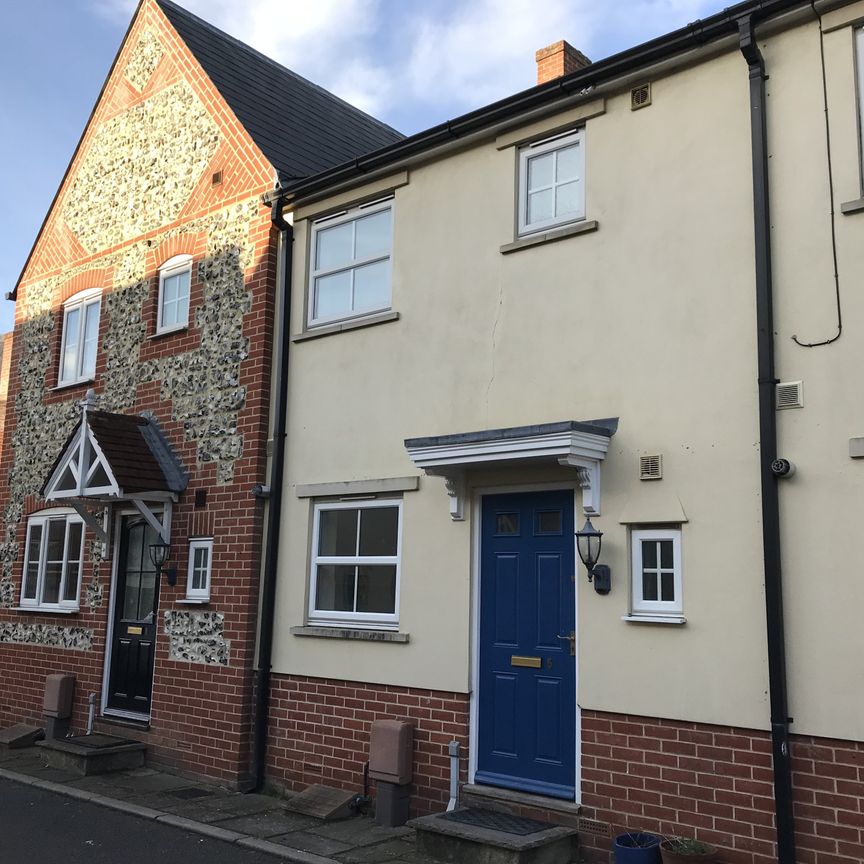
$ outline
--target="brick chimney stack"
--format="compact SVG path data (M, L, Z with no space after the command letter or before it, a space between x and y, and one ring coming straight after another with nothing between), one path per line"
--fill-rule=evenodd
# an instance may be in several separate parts
M539 85L571 73L590 65L591 61L581 52L566 41L562 40L536 51L535 56L537 67L537 84Z

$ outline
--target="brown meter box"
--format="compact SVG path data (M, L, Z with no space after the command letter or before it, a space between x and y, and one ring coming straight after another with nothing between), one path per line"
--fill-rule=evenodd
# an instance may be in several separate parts
M413 725L406 721L390 720L377 720L372 722L370 746L369 774L372 779L400 785L410 784L413 776Z
M61 674L50 674L46 676L43 706L43 712L45 716L63 719L70 717L71 715L73 693L75 680L73 676Z

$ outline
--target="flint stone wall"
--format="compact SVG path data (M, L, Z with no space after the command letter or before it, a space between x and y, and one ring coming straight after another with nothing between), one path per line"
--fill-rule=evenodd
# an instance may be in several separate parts
M169 652L169 659L209 665L229 665L230 643L224 639L224 614L217 612L201 612L174 610L169 610L164 613L164 629L170 639Z

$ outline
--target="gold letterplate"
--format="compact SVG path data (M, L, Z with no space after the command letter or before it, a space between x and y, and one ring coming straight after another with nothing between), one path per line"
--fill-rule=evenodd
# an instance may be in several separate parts
M542 661L540 657L535 657L519 656L511 655L511 666L517 667L542 668Z
M143 628L139 626L127 626L127 635L143 635Z

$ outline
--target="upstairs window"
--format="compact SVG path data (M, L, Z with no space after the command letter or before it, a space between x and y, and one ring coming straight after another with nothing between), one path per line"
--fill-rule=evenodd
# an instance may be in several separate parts
M92 380L95 375L101 302L101 289L80 292L64 303L64 311L59 381L60 385L72 384Z
M635 529L631 533L632 555L632 605L633 615L681 615L682 607L681 531L677 528Z
M381 500L359 503L349 502L318 504L315 508L309 618L311 622L325 624L352 624L395 628L398 624L398 605L401 537L401 501Z
M159 293L157 324L156 333L163 333L188 327L191 283L192 255L175 255L163 264L159 272Z
M859 27L856 31L857 73L858 107L859 129L859 145L861 148L862 193L864 193L864 27Z
M584 159L584 129L571 132L525 146L519 151L518 216L518 232L520 236L553 228L585 218Z
M21 606L49 609L77 609L84 554L84 526L80 517L73 513L54 511L31 517L28 522L24 570L21 599Z
M317 221L312 225L312 256L309 293L308 325L315 326L390 309L391 298L392 199L367 204Z

